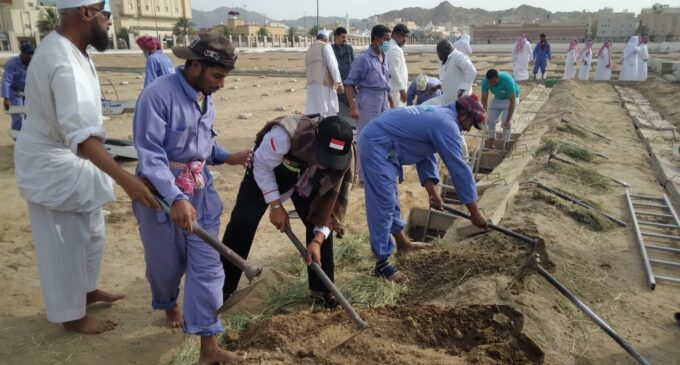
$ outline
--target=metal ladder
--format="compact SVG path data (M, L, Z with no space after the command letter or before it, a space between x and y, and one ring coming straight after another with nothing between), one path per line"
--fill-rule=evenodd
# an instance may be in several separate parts
M680 248L670 247L666 245L662 245L665 240L666 244L670 241L680 241L680 220L667 196L664 194L660 197L641 195L635 195L626 190L626 196L628 205L634 225L637 240L643 261L646 274L650 289L654 290L656 286L656 279L661 280L680 283L680 277L667 276L661 275L655 275L653 271L653 265L659 265L672 268L680 269L680 261L674 261L658 259L649 256L649 251L654 252L661 252L680 256ZM640 226L644 226L661 229L672 230L674 234L665 234L641 230ZM649 244L645 242L645 237L655 240L654 244ZM636 207L645 209L644 211L636 210ZM652 222L649 217L656 220Z

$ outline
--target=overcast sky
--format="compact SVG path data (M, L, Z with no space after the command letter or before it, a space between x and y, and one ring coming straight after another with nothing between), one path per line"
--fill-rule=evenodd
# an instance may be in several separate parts
M643 7L650 7L659 0L648 1L620 0L567 0L522 1L504 0L459 0L450 2L458 7L473 8L483 8L489 10L501 10L516 7L522 4L545 8L550 11L578 11L582 10L595 11L604 7L610 7L617 11L629 10L638 14ZM316 14L316 0L203 0L193 0L193 8L204 11L211 10L221 6L237 6L244 7L248 11L255 11L266 14L269 18L282 20L300 18L305 11L308 16ZM344 17L348 12L351 18L365 18L372 15L406 7L415 7L432 8L439 4L442 0L401 0L379 1L355 0L319 0L319 11L321 16L339 16ZM680 6L680 1L676 0L668 1L660 0L664 4L668 4L674 7Z

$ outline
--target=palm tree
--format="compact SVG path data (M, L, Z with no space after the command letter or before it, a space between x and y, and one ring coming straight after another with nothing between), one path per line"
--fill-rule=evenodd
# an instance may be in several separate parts
M269 33L265 27L263 26L262 28L261 26L257 33L258 36L261 37L270 37Z
M47 8L43 19L38 20L36 24L41 36L43 36L52 31L56 30L59 25L59 16L55 10L51 8Z
M173 33L177 38L179 44L184 44L186 38L195 35L196 33L195 25L193 23L190 19L184 17L180 17L175 24L173 28Z

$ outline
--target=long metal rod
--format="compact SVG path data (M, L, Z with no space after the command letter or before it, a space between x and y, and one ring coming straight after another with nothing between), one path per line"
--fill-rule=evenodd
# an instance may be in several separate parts
M624 339L618 334L603 320L585 304L539 264L536 264L534 267L538 273L542 276L562 294L568 299L590 318L617 343L640 364L647 365L651 365L651 362L638 352Z
M488 227L492 229L514 238L526 243L533 249L537 246L537 242L534 240L528 237L500 226L495 225L491 223L488 223ZM452 213L452 215L459 216L471 220L471 216L468 214L453 208L444 205L444 210L448 212Z
M671 213L675 222L678 227L680 227L680 220L677 214L674 209L672 204L668 198L666 194L663 194L663 199L668 207L669 212Z
M641 225L645 225L649 226L665 228L674 229L680 229L680 226L678 226L670 224L665 224L653 222L645 221L638 220L638 224Z
M625 193L632 220L634 225L634 229L636 236L639 248L642 258L644 266L645 271L650 289L653 290L655 289L656 283L651 265L649 261L649 258L644 240L641 234L637 219L636 212L634 209L629 191L626 189Z
M680 249L673 248L667 247L658 246L654 245L646 245L645 247L648 249L652 249L654 250L667 252L672 253L680 254Z
M663 200L663 198L656 197L652 196L642 195L634 194L629 195L633 198L642 199L646 200L659 201Z
M561 198L583 207L589 209L598 213L617 224L624 227L627 226L625 222L618 218L603 212L600 210L594 207L582 202L579 200L571 196L549 187L537 181L537 186L556 195Z
M649 232L645 232L643 231L640 233L644 236L648 236L651 237L667 239L672 240L680 240L680 236L674 236L661 234Z
M652 204L645 203L633 202L633 205L643 207L656 208L663 209L667 209L667 206L664 205Z
M663 260L654 259L650 259L650 262L663 265L678 267L680 267L680 262L676 262Z
M332 292L343 308L348 314L357 327L362 330L368 327L368 323L363 320L329 278L322 269L316 262L313 262L309 265L328 289ZM285 232L288 237L293 243L298 250L303 259L306 260L307 254L306 248L294 233L290 227L286 227Z
M663 218L673 218L673 215L655 213L649 212L636 211L636 214L641 215L651 216Z
M668 281L676 283L680 283L680 279L672 277L657 275L656 278L660 280Z

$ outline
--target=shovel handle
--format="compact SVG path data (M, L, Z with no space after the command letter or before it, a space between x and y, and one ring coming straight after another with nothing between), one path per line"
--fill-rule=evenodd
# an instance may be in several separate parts
M343 308L348 314L358 329L363 330L368 327L368 323L363 320L329 278L322 269L319 264L312 262L310 265L312 269L317 275L328 289L332 292ZM288 225L285 230L285 232L288 237L293 243L298 250L303 259L306 260L307 254L307 250L302 243Z

